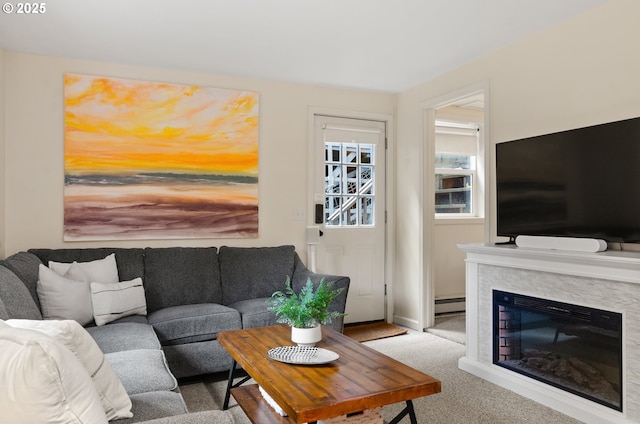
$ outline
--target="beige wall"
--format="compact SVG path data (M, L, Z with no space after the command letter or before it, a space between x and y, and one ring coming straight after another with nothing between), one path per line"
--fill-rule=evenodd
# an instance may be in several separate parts
M475 219L466 222L458 220L437 220L434 229L433 235L435 242L435 247L433 253L433 268L434 294L435 298L460 297L465 295L465 253L458 248L458 244L482 243L484 239L484 224Z
M401 93L398 98L397 143L397 179L397 218L396 239L395 318L404 322L422 323L421 294L424 277L429 270L422 270L423 238L433 237L432 228L419 228L423 198L422 184L423 128L421 104L430 100L479 82L489 81L490 89L488 108L490 115L490 152L496 142L621 119L640 116L640 51L637 44L640 39L640 2L633 0L612 0L584 14L459 68L442 76ZM495 211L491 210L492 200L489 204L489 223L494 229Z
M294 209L307 209L307 173L308 115L310 106L386 114L392 114L395 101L395 95L370 92L345 90L163 69L47 57L5 52L4 61L6 68L6 132L6 176L7 180L4 210L6 214L4 243L6 255L31 247L146 246L191 246L210 245L255 246L294 244L304 258L306 254L305 229L307 222L294 220ZM259 181L260 205L259 217L260 235L258 239L221 239L84 242L63 243L63 76L65 72L212 86L256 91L260 93L260 158Z

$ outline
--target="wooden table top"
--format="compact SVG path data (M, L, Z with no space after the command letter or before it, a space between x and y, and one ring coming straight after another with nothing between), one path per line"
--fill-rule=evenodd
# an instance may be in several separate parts
M294 345L290 339L290 327L283 325L270 326L218 333L218 341L242 367L282 408L293 422L302 423L315 421L362 411L437 393L441 391L441 382L434 378L374 350L350 338L323 326L323 339L317 346L337 353L340 357L335 361L321 365L295 365L283 363L270 358L266 353L274 347Z

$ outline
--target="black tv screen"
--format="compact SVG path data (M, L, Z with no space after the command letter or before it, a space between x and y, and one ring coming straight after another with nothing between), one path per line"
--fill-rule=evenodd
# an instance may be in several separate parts
M640 117L496 144L497 235L508 237L512 240L519 235L586 237L603 239L609 242L640 242Z

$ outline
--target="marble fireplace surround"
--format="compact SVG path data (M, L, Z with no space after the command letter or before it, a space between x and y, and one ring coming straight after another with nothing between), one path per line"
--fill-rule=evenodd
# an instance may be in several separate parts
M474 244L458 246L466 253L466 355L459 360L459 368L587 423L640 423L640 252L607 251L598 253L588 253L522 248L510 245ZM623 412L617 411L536 380L492 364L493 335L492 326L492 289L501 290L621 313L623 317Z

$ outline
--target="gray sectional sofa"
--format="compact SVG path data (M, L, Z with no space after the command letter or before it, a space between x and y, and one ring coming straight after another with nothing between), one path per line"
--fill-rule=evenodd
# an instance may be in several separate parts
M189 415L179 392L176 379L226 371L231 366L231 358L216 340L217 334L223 331L276 324L275 315L267 310L267 300L273 292L283 289L286 278L290 276L295 291L299 290L310 278L315 284L323 279L345 289L332 308L344 313L349 283L349 277L316 274L307 269L292 246L255 248L215 247L34 249L15 254L0 262L0 319L43 319L38 290L39 267L51 261L65 263L95 261L115 253L119 281L126 281L142 278L147 315L130 315L104 325L87 324L85 328L98 344L125 387L132 401L134 417L113 422L126 423L153 420L158 423L227 423L230 417L225 411L209 411ZM342 331L343 324L341 319L332 322L333 329Z

